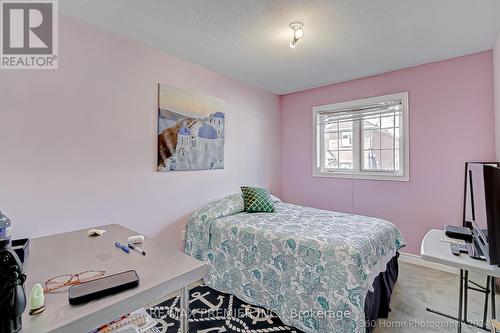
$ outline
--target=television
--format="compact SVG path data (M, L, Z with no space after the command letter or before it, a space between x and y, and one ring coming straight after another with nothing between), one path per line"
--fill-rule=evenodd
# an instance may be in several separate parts
M500 168L498 163L476 163L472 162L466 164L466 178L464 219L472 228L474 246L479 249L489 264L500 265Z

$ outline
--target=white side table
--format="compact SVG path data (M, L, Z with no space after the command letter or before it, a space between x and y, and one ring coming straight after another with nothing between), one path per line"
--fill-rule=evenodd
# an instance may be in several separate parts
M87 237L87 229L37 238L31 240L30 251L23 269L27 275L25 286L28 295L34 283L43 283L50 278L61 274L76 273L91 269L106 270L106 276L132 269L136 271L141 279L138 287L81 305L73 306L69 304L67 292L59 293L50 293L45 296L46 311L37 316L29 316L27 308L23 315L21 333L48 333L87 332L123 315L162 299L181 289L181 305L183 314L188 315L189 294L188 287L203 278L208 273L208 266L204 263L184 254L177 250L164 246L147 237L142 247L147 253L144 257L136 252L125 253L114 245L116 241L126 244L128 237L137 233L117 224L111 224L97 227L108 231L100 237ZM181 315L183 331L187 333L187 319Z
M443 230L432 229L427 233L422 242L421 247L421 258L425 260L453 267L460 269L459 292L458 316L456 317L434 310L427 308L428 311L454 320L458 321L458 332L461 332L462 323L480 328L487 331L484 317L483 327L467 321L467 297L468 289L478 290L473 287L469 287L468 272L471 271L483 274L487 276L487 283L486 292L491 291L491 313L492 319L496 319L495 298L495 277L500 277L500 267L494 265L490 265L485 261L478 260L470 258L467 254L462 254L458 256L452 254L450 248L450 243L440 240L447 237Z

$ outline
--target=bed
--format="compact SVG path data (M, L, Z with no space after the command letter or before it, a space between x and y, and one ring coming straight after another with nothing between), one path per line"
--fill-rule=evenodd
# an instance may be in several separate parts
M247 213L243 211L243 202L241 194L233 194L213 203L194 213L188 222L186 240L186 253L210 264L210 271L204 282L210 287L219 291L232 294L246 302L266 308L276 313L286 325L294 326L306 332L370 332L376 319L387 314L391 291L397 278L397 262L398 250L405 245L405 240L397 228L391 223L380 219L317 209L284 203L274 197L275 213Z

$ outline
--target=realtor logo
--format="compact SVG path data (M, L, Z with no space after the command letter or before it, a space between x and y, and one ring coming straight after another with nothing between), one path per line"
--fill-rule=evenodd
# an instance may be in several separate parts
M56 69L58 65L57 6L56 0L42 0L22 1L4 0L0 2L1 37L0 68L5 69Z

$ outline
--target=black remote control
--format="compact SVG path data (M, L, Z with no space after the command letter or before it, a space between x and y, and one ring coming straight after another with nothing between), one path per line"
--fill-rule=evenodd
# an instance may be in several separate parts
M450 243L450 248L453 255L458 255L456 256L460 255L460 252L459 245L455 243Z

